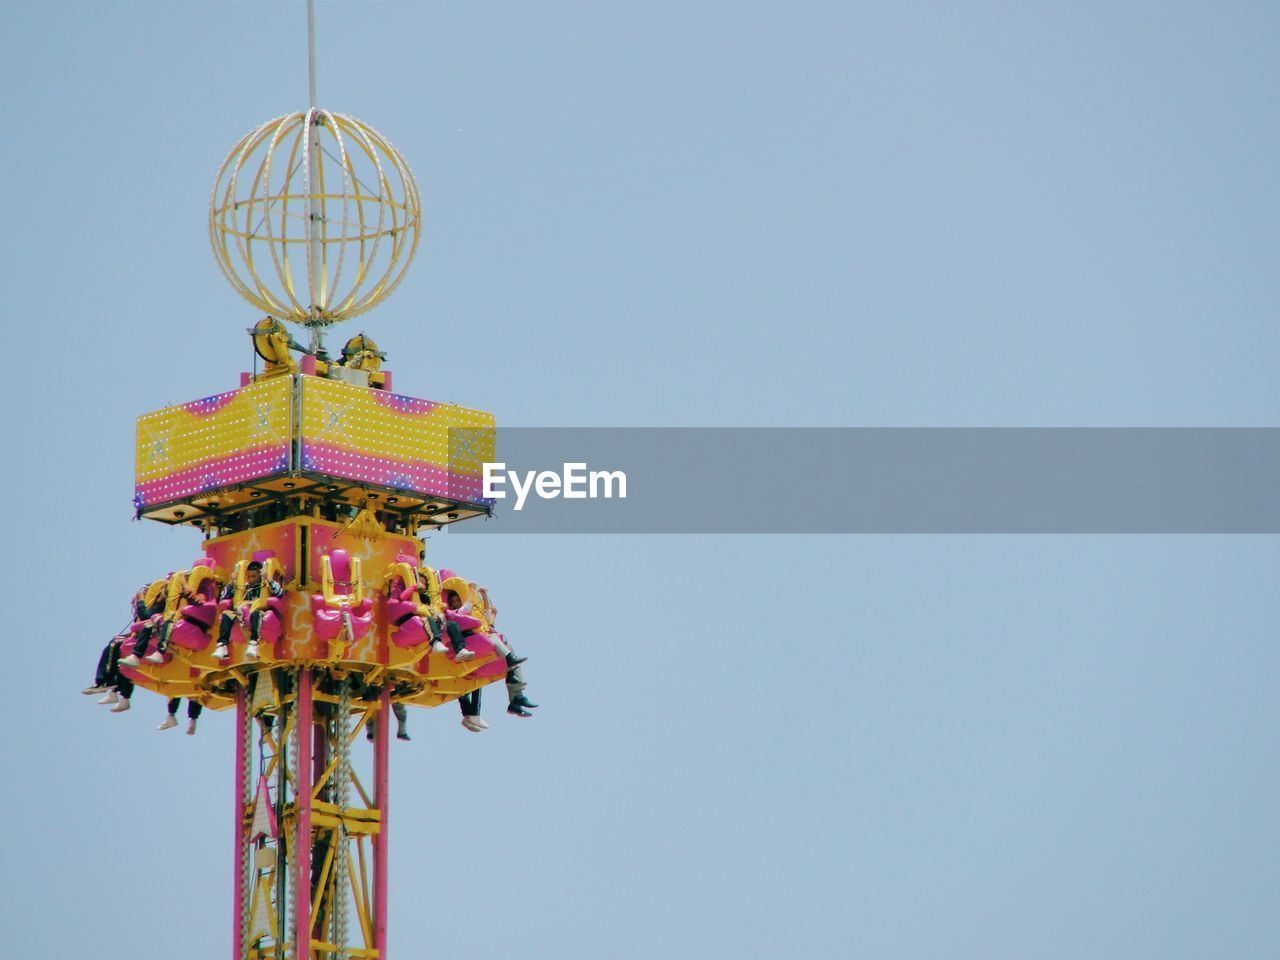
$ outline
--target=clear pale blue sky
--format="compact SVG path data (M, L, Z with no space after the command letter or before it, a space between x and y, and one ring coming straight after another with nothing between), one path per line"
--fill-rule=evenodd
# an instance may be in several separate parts
M384 3L319 3L321 104L363 118L392 138L414 165L427 205L427 237L401 291L366 320L406 392L491 409L505 425L1276 425L1279 9L1264 3ZM449 708L413 718L414 743L393 750L392 957L511 958L1271 958L1279 941L1277 543L1264 537L439 537L431 556L490 583L543 708L535 721L508 720L489 697L490 732L466 735ZM130 521L134 416L228 387L251 357L242 329L256 319L215 270L203 227L211 180L227 148L255 123L306 104L303 6L287 2L123 3L6 3L0 16L5 234L5 545L10 681L4 697L5 953L150 958L225 956L229 936L231 723L210 716L195 739L153 732L162 701L141 694L132 713L112 717L77 693L138 582L192 558L196 535ZM461 360L431 353L431 340L464 334L480 345Z

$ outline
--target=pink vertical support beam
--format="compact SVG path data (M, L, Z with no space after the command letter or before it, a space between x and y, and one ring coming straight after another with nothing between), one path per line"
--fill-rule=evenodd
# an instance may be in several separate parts
M389 743L392 718L390 687L383 687L379 702L374 755L374 800L380 815L380 828L373 841L373 885L374 889L373 910L374 944L379 960L386 960L388 900L387 902L388 866L389 794L388 787Z
M301 668L297 674L296 723L297 756L296 761L295 805L296 813L295 858L296 868L293 878L295 911L294 922L295 942L293 956L294 960L311 960L311 810L312 788L312 674L310 668Z
M246 866L246 842L244 821L245 805L247 719L247 692L242 685L238 690L236 700L236 740L234 794L234 828L235 834L233 912L233 951L232 960L243 960L244 901Z

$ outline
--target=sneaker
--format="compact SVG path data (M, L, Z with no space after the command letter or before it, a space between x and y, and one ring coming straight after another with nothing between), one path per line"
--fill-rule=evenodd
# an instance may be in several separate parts
M215 648L213 652L213 657L218 660L224 660L229 658L229 650L227 645L219 643Z
M513 669L518 666L527 661L529 657L519 657L512 653L506 657L506 663L509 668Z
M464 662L473 659L476 655L474 651L468 648L464 648L456 653L454 658L456 662Z
M130 700L126 698L121 698L111 709L111 713L118 713L126 711L130 709Z
M407 741L411 740L409 733L404 728L398 729L396 736L398 740Z
M432 653L441 654L447 652L448 649L443 642L437 640L432 643L430 649Z
M189 719L186 731L186 735L190 736L196 734L197 724L197 719Z
M523 718L528 718L534 715L525 709L517 702L513 701L509 706L506 712L511 715Z
M526 709L536 709L538 704L530 702L527 697L521 694L512 700L512 703Z
M114 704L120 701L120 697L117 690L111 689L106 695L96 702L100 704Z
M169 714L160 725L156 728L159 731L163 731L177 726L177 721L175 717Z
M489 725L478 715L471 718L474 724L482 730L489 728Z
M148 655L144 658L147 663L159 665L164 664L164 656L161 652L157 651Z
M245 656L246 659L254 660L258 659L258 643L255 641L250 641L246 647Z
M94 684L80 691L85 695L93 695L101 693L105 693L112 688L105 685Z
M135 668L141 666L141 660L134 654L132 653L119 659L118 663L122 666L134 667Z
M473 717L467 716L463 717L461 722L462 726L471 732L481 732L483 728L475 724Z

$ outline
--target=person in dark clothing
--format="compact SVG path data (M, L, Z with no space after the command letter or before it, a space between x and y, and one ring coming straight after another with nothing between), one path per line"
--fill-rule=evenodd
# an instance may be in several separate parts
M184 621L194 624L203 634L208 626L198 618L187 614L185 605L200 604L205 601L199 590L206 580L212 581L213 571L198 563L191 571L171 577L164 618L158 630L158 637L155 652L145 658L147 662L159 665L164 663L163 655L167 649L173 630Z
M145 586L136 592L132 602L133 614L128 625L108 642L101 651L95 672L93 683L81 691L84 695L107 694L114 692L119 675L118 671L119 649L122 642L129 638L129 625L145 616ZM118 696L114 699L105 699L99 702L112 703L118 701Z
M392 708L397 724L397 739L408 742L411 738L407 730L407 710L403 703L393 701ZM370 742L376 738L377 717L371 717L366 723L366 737Z
M94 683L81 692L86 695L105 694L97 703L114 706L112 712L122 712L129 709L130 700L134 687L133 682L119 671L119 653L121 644L130 637L127 631L112 638L103 649L100 655L95 673Z
M117 713L130 709L131 697L135 685L120 669L122 665L136 665L136 659L120 656L121 645L130 639L131 633L127 628L108 642L101 652L95 673L95 683L81 692L87 695L102 693L106 694L97 703L112 705L112 712ZM130 624L148 622L139 633L140 637L153 627L149 621L163 611L165 581L161 580L138 590L132 600L132 614Z
M524 696L525 684L519 668L528 658L518 656L492 624L497 611L489 599L487 592L473 581L464 586L455 578L446 582L459 589L442 589L444 600L449 611L468 618L476 627L463 630L464 637L476 634L487 638L498 655L504 657L507 667L507 685L509 701L508 713L524 718L531 717L530 709L537 706ZM459 698L463 727L472 732L479 732L488 728L488 724L480 717L481 691L478 689Z
M531 702L525 694L527 686L523 674L522 665L528 658L516 655L509 641L496 627L497 608L491 601L485 588L472 583L471 588L475 601L472 611L478 611L484 624L483 628L497 653L504 657L507 667L506 686L509 704L507 712L515 717L528 718L534 716L530 711L537 708L538 704Z
M93 683L81 691L83 695L90 695L104 693L113 688L113 684L109 683L108 679L116 667L118 659L118 650L122 635L118 635L113 637L103 649L100 655L96 669Z
M432 640L432 652L443 653L447 651L441 637L447 634L455 659L459 662L472 659L475 653L466 648L461 629L454 623L446 618L444 601L441 595L435 573L429 568L419 568L417 572L416 600L418 607L416 615L421 618Z
M187 735L195 735L197 722L203 710L203 706L196 700L188 699L187 717L188 717ZM175 697L169 700L167 706L167 715L164 721L156 729L162 731L177 726L176 716L181 702L181 698Z
M82 690L82 694L89 695L103 693L109 696L98 702L107 703L115 703L118 699L119 690L122 684L128 684L131 691L132 687L131 681L119 673L119 650L122 642L128 638L128 634L121 634L112 638L101 652L95 674L94 684ZM118 694L114 698L109 695Z
M407 741L411 740L407 730L407 711L403 703L393 701L392 706L393 712L397 722L397 739ZM355 692L360 699L367 703L377 700L381 694L381 686L365 686L362 680L355 681L358 685ZM377 716L371 716L366 723L366 736L369 741L373 741L376 736L377 724ZM393 691L393 695L398 695L406 692L407 688L403 685L398 685Z
M167 605L168 581L159 579L150 585L142 599L140 606L135 596L135 610L138 622L146 624L136 633L133 651L127 656L120 659L119 664L136 668L141 665L141 658L146 654L153 636L163 624L163 619Z
M222 612L220 617L218 641L213 654L215 659L223 660L229 657L229 642L232 629L239 619L243 630L247 625L248 641L245 653L246 659L257 659L262 618L267 609L266 600L283 596L283 585L279 574L264 582L262 574L263 564L255 559L246 566L246 580L242 596L237 596L237 585L233 582L226 584L218 600L231 602L231 608Z
M489 726L480 718L481 700L481 690L477 689L460 697L459 701L462 717L462 726L471 732L480 732Z
M442 597L448 620L448 625L459 629L465 644L465 637L481 631L475 628L461 629L450 614L466 618L471 622L483 627L483 620L475 615L469 589L461 586L455 577L449 577L442 584ZM462 726L471 732L481 732L490 726L480 717L481 691L477 689L459 697L458 701L462 717ZM467 589L467 596L465 600L458 590ZM459 589L448 589L444 584L454 584ZM474 652L468 648L465 652L474 656ZM460 655L456 659L463 659Z

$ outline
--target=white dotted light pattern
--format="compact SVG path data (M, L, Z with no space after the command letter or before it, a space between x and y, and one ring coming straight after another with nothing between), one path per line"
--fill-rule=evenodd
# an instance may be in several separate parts
M234 390L146 414L137 419L135 467L135 504L139 507L167 503L289 469L292 415L292 380L288 377L262 381Z
M237 292L258 309L280 319L318 328L364 313L393 292L403 277L418 245L422 204L415 180L405 160L385 137L355 118L314 108L269 120L243 137L229 153L215 180L209 215L210 238L219 267Z
M434 402L329 380L303 377L302 404L301 466L303 470L428 496L439 496L480 504L482 463L493 460L495 419L491 413Z

